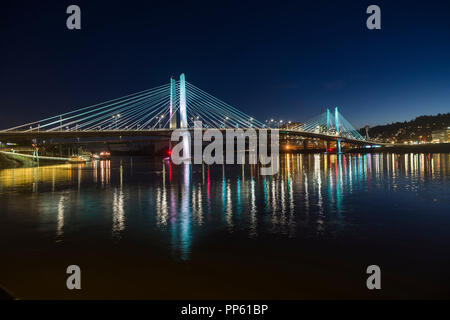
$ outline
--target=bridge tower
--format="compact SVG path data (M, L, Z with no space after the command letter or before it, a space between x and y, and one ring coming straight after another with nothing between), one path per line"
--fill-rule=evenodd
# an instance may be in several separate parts
M339 134L339 126L338 113L338 109L339 108L335 107L335 123L336 133Z
M170 120L170 129L176 129L177 127L177 118L176 113L177 112L173 113L173 110L175 106L176 86L176 82L173 76L170 79L170 108L169 112Z
M180 89L179 87L180 93L180 128L184 129L188 129L187 113L186 96L186 89L185 76L183 72L180 76L180 83L179 81ZM183 157L187 160L185 161L190 161L191 154L190 145L190 134L187 130L182 133L183 145Z
M336 132L338 136L340 132L339 128L338 111L338 107L335 107L335 122ZM340 153L341 153L341 141L338 137L336 142L337 148L337 152Z
M326 114L326 133L328 134L330 127L330 111L327 107Z
M326 132L327 136L329 134L330 126L330 111L328 107L326 110ZM326 142L326 151L327 153L330 149L330 142L328 139Z
M188 126L187 118L186 99L186 91L185 76L183 72L180 76L180 128L187 128Z

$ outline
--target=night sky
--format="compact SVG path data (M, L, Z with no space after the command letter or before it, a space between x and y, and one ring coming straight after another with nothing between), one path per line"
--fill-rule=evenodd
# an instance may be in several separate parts
M343 115L356 127L408 120L420 115L450 112L450 1L306 1L287 2L275 1L218 1L178 3L174 1L16 1L1 1L0 10L0 129L54 115L167 83L170 76L184 72L189 82L262 121L270 118L297 121L304 121L317 115L327 107L339 106ZM82 30L73 31L66 29L66 7L72 4L80 5L82 14ZM381 30L367 30L366 25L366 7L375 3L381 7Z

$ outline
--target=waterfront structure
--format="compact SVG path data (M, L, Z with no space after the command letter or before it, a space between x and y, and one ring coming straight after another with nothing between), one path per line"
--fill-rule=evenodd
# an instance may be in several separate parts
M436 130L432 131L432 143L446 143L450 142L450 127L448 127L440 130Z

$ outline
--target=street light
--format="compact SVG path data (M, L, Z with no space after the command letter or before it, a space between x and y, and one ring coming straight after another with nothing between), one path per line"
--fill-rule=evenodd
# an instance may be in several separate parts
M111 129L113 129L113 128L115 121L116 116L114 114L112 117Z

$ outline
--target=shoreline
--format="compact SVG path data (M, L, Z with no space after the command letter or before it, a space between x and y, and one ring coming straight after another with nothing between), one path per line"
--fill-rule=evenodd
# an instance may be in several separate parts
M37 163L28 158L19 156L19 155L12 156L2 153L0 153L0 169L16 168L21 167L33 167L37 165Z
M398 145L384 146L376 148L356 148L344 151L343 153L348 153L352 154L357 153L450 153L450 143L446 143L442 144L432 144L410 145ZM33 167L38 166L41 164L47 164L50 162L45 160L38 162L32 160L32 159L18 155L13 155L2 153L0 153L0 169L16 168L23 167ZM280 154L321 154L325 153L325 149L313 149L291 150L287 151L280 148ZM120 156L137 156L142 155L120 153ZM53 161L50 161L51 164L57 164ZM331 154L336 154L338 153L332 152Z
M38 162L29 157L23 156L20 154L16 154L6 153L0 152L0 169L17 168L23 168L41 166L39 165L58 164L66 162L64 161L52 160L44 159L40 159Z
M346 151L349 153L450 153L450 143L443 143L441 144L430 144L408 145L400 145L384 146L377 148L357 148Z

